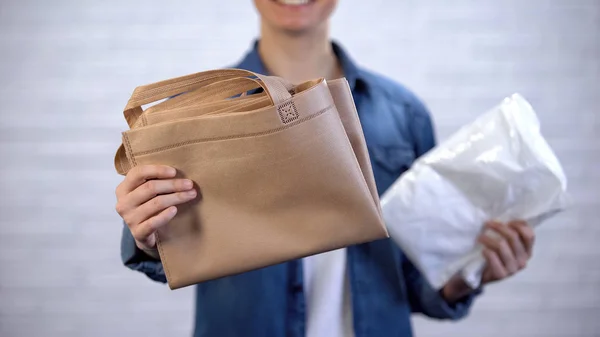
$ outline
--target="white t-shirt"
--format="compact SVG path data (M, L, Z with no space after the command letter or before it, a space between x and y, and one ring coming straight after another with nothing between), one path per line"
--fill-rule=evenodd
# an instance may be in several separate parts
M307 310L306 337L354 337L351 298L350 286L347 274L347 261L346 248L336 250L303 258L304 290Z

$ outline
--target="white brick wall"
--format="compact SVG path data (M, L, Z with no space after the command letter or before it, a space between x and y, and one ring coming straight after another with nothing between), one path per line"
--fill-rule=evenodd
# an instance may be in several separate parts
M0 336L188 336L191 328L193 289L172 292L121 266L119 259L120 220L114 211L114 188L121 178L113 172L112 158L125 125L120 112L133 88L139 84L231 64L242 55L257 32L257 21L251 2L195 1L79 1L3 0L0 4L0 199ZM520 92L532 101L542 120L543 131L563 162L575 204L572 209L541 227L534 259L526 272L502 284L491 286L474 307L471 316L459 323L442 323L415 317L417 336L470 336L585 337L600 336L600 227L596 226L600 215L600 124L596 115L600 104L600 0L457 0L453 1L433 0L342 0L334 18L333 33L361 64L405 83L423 98L432 111L441 139L512 92Z

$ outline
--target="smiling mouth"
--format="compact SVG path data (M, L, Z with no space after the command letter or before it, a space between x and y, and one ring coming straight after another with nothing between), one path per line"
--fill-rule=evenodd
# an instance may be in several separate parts
M315 1L316 0L271 0L277 3L282 5L293 6L299 6L306 5Z

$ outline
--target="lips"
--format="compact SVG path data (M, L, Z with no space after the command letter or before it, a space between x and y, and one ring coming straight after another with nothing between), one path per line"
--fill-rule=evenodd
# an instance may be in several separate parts
M309 4L309 3L315 1L313 0L272 0L280 4L284 5L293 6L297 6Z

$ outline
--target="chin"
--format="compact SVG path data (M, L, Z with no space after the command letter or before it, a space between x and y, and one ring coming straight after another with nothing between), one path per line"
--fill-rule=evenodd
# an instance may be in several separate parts
M295 21L289 22L280 22L272 23L276 28L293 34L299 34L310 30L316 27L317 25L316 23L308 22L301 22Z
M298 33L309 30L326 22L337 4L337 0L255 0L256 7L260 14L262 19L269 23L273 27L290 32L296 32Z

